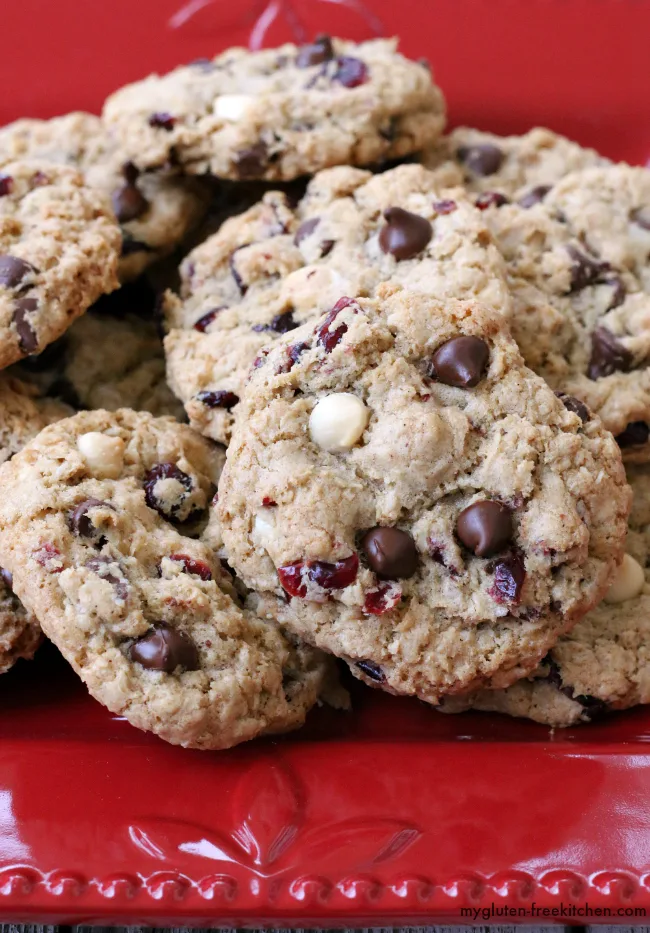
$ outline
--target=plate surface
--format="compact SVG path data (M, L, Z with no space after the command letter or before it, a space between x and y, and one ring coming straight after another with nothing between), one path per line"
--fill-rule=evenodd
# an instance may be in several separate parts
M452 921L587 922L644 923L641 911L650 907L650 710L637 710L582 729L557 731L493 716L443 717L419 703L356 689L353 714L315 711L307 728L294 736L215 754L181 751L139 732L92 702L54 650L47 646L33 664L22 664L0 680L0 917L24 922L234 925L360 926ZM389 0L194 0L113 0L103 3L84 0L3 0L1 20L6 52L0 58L0 121L99 107L104 96L119 84L238 43L275 43L325 30L354 37L398 33L408 55L428 55L449 100L451 121L516 133L541 122L615 157L645 163L650 156L650 80L647 64L650 3L640 0L418 0L405 5ZM533 912L562 905L564 916Z

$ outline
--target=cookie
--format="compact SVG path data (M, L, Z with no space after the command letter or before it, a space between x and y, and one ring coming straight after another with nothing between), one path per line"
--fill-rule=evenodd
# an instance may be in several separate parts
M642 462L650 457L650 171L621 164L571 173L549 191L543 201L526 208L514 203L491 204L483 213L505 258L513 300L511 326L527 364L556 388L578 398L601 417L606 427L616 436L627 460Z
M357 675L392 692L415 694L432 702L475 685L505 686L535 667L553 643L602 597L621 556L630 502L619 450L597 419L579 417L572 399L562 400L525 366L502 315L474 301L440 300L384 285L377 300L342 298L321 321L301 327L269 350L249 380L219 489L218 510L230 562L249 587L261 595L261 610L302 637L348 661Z
M7 461L12 457L45 426L70 414L70 408L52 399L40 398L33 388L3 374L0 378L0 463ZM12 591L12 578L8 571L0 568L0 674L8 671L19 658L32 658L42 638L40 627L34 616L26 610Z
M629 468L628 476L634 495L624 559L604 601L594 609L566 635L562 637L530 678L521 681L502 691L485 690L465 697L449 697L441 707L443 712L459 712L473 708L526 718L555 727L565 727L591 721L612 710L620 710L650 702L650 470L646 464Z
M0 368L4 368L22 357L39 352L59 336L104 293L117 287L116 270L121 237L108 203L102 194L86 186L80 174L73 169L41 161L17 161L5 165L0 172Z
M434 143L445 125L444 99L427 68L398 54L395 40L375 40L358 43L321 36L313 44L256 51L235 47L211 60L202 60L124 87L107 99L103 119L127 155L141 169L155 169L174 161L192 174L210 172L219 178L289 180L338 164L362 165L406 156Z
M331 663L318 652L291 641L239 605L230 577L213 552L194 537L213 495L223 457L219 449L174 420L125 410L84 412L47 428L0 470L1 487L12 492L0 506L0 561L13 575L14 589L82 679L93 696L113 712L175 744L198 748L224 748L261 734L285 731L300 726L332 674Z
M481 196L481 201L485 201L489 195L504 195L513 200L521 200L525 206L544 197L550 187L571 172L585 168L609 165L610 161L592 149L586 148L547 129L537 127L520 136L501 136L461 126L443 137L423 156L423 163L430 168L438 168L450 160L461 169L468 190Z
M50 120L22 119L0 129L0 164L24 158L44 160L73 166L82 172L88 185L106 194L110 199L122 232L122 243L119 270L120 281L127 281L136 277L148 266L174 249L200 220L207 208L211 194L211 186L206 180L190 179L165 172L142 174L121 154L106 132L99 117L87 113L75 112Z
M65 404L53 398L41 397L35 387L3 372L0 376L0 464L10 459L29 441L48 425L72 414L72 410Z
M294 208L284 193L269 193L251 210L226 222L216 234L191 253L182 264L180 297L167 293L164 310L169 331L165 344L169 385L183 401L193 427L220 442L228 441L247 375L262 348L331 307L342 294L372 295L382 281L389 280L441 297L473 297L506 312L510 300L503 261L480 211L476 210L461 189L446 190L444 186L459 179L457 170L430 173L420 165L405 165L377 175L349 167L339 167L319 173L309 184L304 198Z

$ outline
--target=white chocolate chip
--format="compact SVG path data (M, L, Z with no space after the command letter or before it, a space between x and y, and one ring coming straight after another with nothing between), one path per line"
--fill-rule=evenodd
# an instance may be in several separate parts
M241 94L227 95L218 96L214 104L214 113L216 117L222 120L232 122L237 122L241 120L253 100L250 96Z
M95 477L117 479L121 473L123 467L125 443L121 438L107 435L100 432L90 432L79 436L77 443L77 447L89 470Z
M629 554L625 554L617 574L604 599L607 604L615 604L623 602L638 596L643 588L645 581L644 570L636 560Z
M271 519L270 510L264 510L264 512L257 513L254 520L253 533L253 539L255 544L267 549L269 545L272 541L275 535L275 527Z
M312 412L309 421L309 428L312 441L323 449L332 452L339 452L351 449L361 438L369 421L369 412L362 400L351 393L334 393L319 400Z

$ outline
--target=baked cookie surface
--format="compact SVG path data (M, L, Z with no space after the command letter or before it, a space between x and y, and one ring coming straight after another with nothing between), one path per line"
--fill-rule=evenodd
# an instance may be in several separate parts
M610 161L592 149L586 148L545 128L537 127L520 136L500 136L466 127L459 127L440 139L436 145L423 155L423 163L430 168L438 168L451 160L463 172L463 182L469 191L477 195L502 194L513 200L521 200L525 204L544 197L546 192L566 175L574 171L592 167L611 165Z
M445 120L444 99L426 67L398 54L395 40L372 40L360 44L322 36L314 44L301 47L287 44L279 48L252 52L243 48L232 48L215 58L183 66L163 76L155 75L116 91L104 104L104 121L137 167L147 170L167 164L171 157L189 173L209 172L220 178L290 180L336 164L366 165L384 159L400 158L422 149L441 134Z
M262 348L332 307L341 295L371 295L386 279L439 297L472 297L507 313L510 301L504 263L482 216L461 189L444 187L459 178L457 171L430 172L418 165L404 165L377 175L345 166L321 172L312 179L303 198L294 207L285 193L267 193L259 204L229 221L182 263L180 296L166 294L165 310L168 333L165 343L169 384L184 404L193 426L213 439L227 442L248 373Z
M502 691L483 690L474 695L447 698L441 707L443 712L459 712L469 709L492 711L529 719L552 726L565 727L592 721L609 711L625 709L650 702L650 470L645 464L628 468L628 477L634 494L624 560L605 599L566 635L562 636L530 678L521 681Z
M104 196L84 183L81 175L72 168L43 161L24 161L9 162L0 169L0 369L28 355L39 353L60 335L103 294L117 287L116 269L121 240L119 229Z
M0 165L18 159L38 159L71 166L83 173L87 185L103 193L109 198L122 232L119 274L121 282L132 280L151 264L172 251L200 220L206 211L213 187L205 180L187 178L167 172L141 173L123 156L109 137L99 117L83 112L74 112L51 120L21 119L0 129Z
M171 743L198 748L224 748L264 733L280 732L299 727L331 675L330 662L320 653L285 639L279 631L240 606L229 575L211 550L189 534L206 514L224 458L222 452L186 427L170 420L124 410L84 412L50 427L3 467L2 484L12 491L0 508L0 561L13 575L13 587L28 608L41 620L46 633L79 674L94 697L139 728L152 731Z
M384 285L377 300L343 298L315 325L304 325L268 350L249 381L220 486L218 508L228 559L268 613L297 634L347 660L356 674L395 692L416 694L432 702L475 685L505 686L534 667L558 638L601 598L620 559L630 502L618 445L574 398L559 399L523 362L502 315L474 301L442 301Z

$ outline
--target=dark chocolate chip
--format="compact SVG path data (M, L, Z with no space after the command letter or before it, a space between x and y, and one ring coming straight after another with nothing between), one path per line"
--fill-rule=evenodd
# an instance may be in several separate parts
M555 394L562 402L565 408L579 417L583 423L587 423L591 418L591 414L586 404L573 396L568 395L558 390Z
M302 242L302 241L311 235L318 225L320 221L320 217L314 217L303 222L298 228L294 237L294 244L298 247Z
M28 298L18 299L14 304L13 321L18 337L19 345L22 352L26 354L33 353L38 347L38 341L35 329L32 325L28 316L37 310L38 306L38 302L34 299Z
M541 185L533 188L524 194L518 201L519 206L527 209L543 201L551 189L551 186L545 185Z
M20 258L7 254L0 254L0 286L13 289L20 285L27 276L31 273L36 273L37 271L31 264Z
M582 718L589 722L593 721L600 718L606 714L609 710L608 704L601 699L590 695L577 695L572 697L577 702L583 707L584 712Z
M14 183L13 179L11 176L4 173L0 173L0 197L3 197L9 195L13 189Z
M179 668L190 671L199 670L199 655L196 646L190 637L183 632L177 630L160 621L148 633L135 641L128 647L128 655L131 660L138 663L147 669L172 673Z
M428 244L433 233L433 229L429 221L422 217L398 207L390 207L383 212L386 223L382 228L379 235L379 243L383 252L391 254L398 260L404 260L412 258L419 254Z
M332 76L332 81L335 81L348 88L354 88L363 84L369 80L369 74L368 69L365 63L359 59L352 57L344 56L337 59L337 66L336 70Z
M210 408L224 408L229 411L240 402L239 396L230 391L223 390L217 391L202 391L195 396L196 400Z
M355 666L361 671L370 679L376 682L381 683L385 682L386 678L380 666L371 661L365 660L355 662Z
M174 116L167 112L155 112L149 116L148 122L151 127L163 129L168 132L172 131L177 121Z
M616 371L627 372L633 367L633 355L609 330L603 327L599 327L592 333L592 351L588 367L587 374L590 379L594 380L611 375Z
M180 501L172 503L165 502L156 495L156 486L161 480L172 479L178 482L188 495L194 487L191 477L178 468L176 464L169 462L157 464L150 469L145 476L144 482L145 498L147 505L167 519L173 519L179 511L186 497L185 492L181 494Z
M122 243L120 255L124 257L141 252L145 252L150 253L155 252L155 248L148 244L132 237L128 234L122 231Z
M127 223L140 217L148 210L150 206L148 201L140 191L135 183L127 183L112 193L112 207L119 223Z
M238 152L235 158L235 168L240 179L254 178L263 176L266 168L269 162L269 153L268 148L264 142L260 141L253 146Z
M489 347L482 339L472 336L460 336L451 339L440 346L433 355L430 366L430 374L439 381L447 385L463 388L471 388L476 386L483 378L489 362Z
M362 539L362 547L365 553L370 568L379 576L386 579L403 579L411 577L416 572L419 562L418 552L412 537L407 533L397 528L378 526L367 532Z
M299 68L305 68L324 63L334 57L334 52L331 39L328 35L323 34L318 36L313 43L302 46L296 58L296 66Z
M383 212L386 223L382 228L379 235L379 243L383 252L392 254L398 261L412 258L420 253L426 247L430 240L433 232L433 228L429 221L419 215L407 211L398 207L390 207Z
M473 174L481 176L490 176L497 172L503 163L505 156L501 149L494 145L489 143L460 147L457 151L457 156L460 162L470 170Z
M610 265L606 262L602 262L594 259L583 252L573 245L568 245L566 250L573 262L571 269L571 291L578 291L584 288L602 281L604 274L611 269Z
M513 535L513 527L511 511L501 503L493 500L481 500L474 503L463 510L459 515L456 522L456 533L461 542L477 556L482 557L489 557L498 553L511 543Z
M620 448L624 449L626 448L646 445L650 437L650 428L647 423L640 421L628 423L625 429L615 438Z
M109 565L117 564L116 560L108 556L103 555L99 555L86 562L85 566L99 576L103 580L109 583L114 588L117 598L124 602L127 599L129 586L127 580L117 576L112 572L106 569Z
M220 311L224 310L225 306L221 306L214 308L205 313L194 323L193 328L201 333L205 332L210 325L215 319Z
M68 515L68 523L70 528L75 535L89 539L100 546L105 542L105 539L94 525L88 514L89 511L94 508L104 508L113 509L113 506L102 500L92 497L78 504Z
M491 192L484 192L478 195L475 202L477 208L484 211L490 207L500 207L508 203L508 198L500 192L493 191Z
M631 211L630 216L631 221L646 230L650 230L650 207L640 207Z

